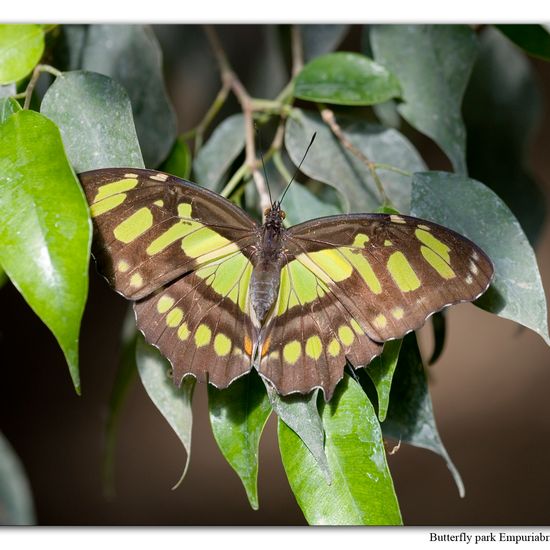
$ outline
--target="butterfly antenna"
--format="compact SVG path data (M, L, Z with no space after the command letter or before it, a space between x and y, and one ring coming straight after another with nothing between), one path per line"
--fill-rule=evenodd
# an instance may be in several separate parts
M258 128L255 123L254 125L255 131L258 143L258 148L260 155L261 160L265 179L266 180L266 184L268 191L269 196L270 204L273 205L273 202L269 184L268 179L267 173L264 160L262 148L261 143L260 133Z
M312 136L312 137L308 146L304 154L302 159L299 164L294 174L284 190L283 194L279 200L279 204L281 204L291 184L294 180L300 169L316 137L316 131Z

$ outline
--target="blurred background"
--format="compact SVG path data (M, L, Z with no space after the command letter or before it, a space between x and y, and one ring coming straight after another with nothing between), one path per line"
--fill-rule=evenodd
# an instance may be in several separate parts
M306 525L288 485L279 455L274 418L270 418L261 441L259 479L260 510L251 510L239 480L218 450L208 422L206 388L198 384L195 392L192 455L187 477L176 491L171 490L186 463L183 448L136 378L121 415L116 453L116 496L108 501L102 492L101 467L106 410L118 361L120 330L128 303L109 288L91 265L90 294L81 332L81 361L82 397L75 396L61 351L50 333L9 283L0 290L0 344L3 380L0 386L0 428L21 459L31 486L39 525ZM547 396L550 385L550 351L539 335L468 304L452 307L447 316L448 333L444 356L429 369L430 388L440 435L466 486L466 497L461 499L442 458L430 452L404 445L388 459L406 525L544 525L550 524L550 404ZM153 28L163 48L167 90L178 116L180 133L199 123L220 88L217 68L199 26L157 26ZM218 27L220 37L233 66L251 93L259 97L273 97L288 80L288 28L254 25ZM528 155L531 175L541 199L526 205L538 217L542 204L550 207L550 63L525 57L539 91L533 98L540 107ZM403 128L431 169L452 170L446 158L429 139ZM546 294L550 287L550 226L546 223L535 245ZM475 106L466 102L470 159L475 163L476 123ZM359 51L361 47L361 29L351 26L338 49ZM222 109L219 120L239 109L233 99ZM470 166L471 174L483 181L483 166ZM424 330L422 336L423 349L430 351L430 335Z

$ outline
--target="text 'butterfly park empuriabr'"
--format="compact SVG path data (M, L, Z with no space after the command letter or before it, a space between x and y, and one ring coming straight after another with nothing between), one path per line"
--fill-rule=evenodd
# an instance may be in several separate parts
M488 287L494 273L491 261L477 245L448 228L413 217L389 214L354 214L323 217L285 229L280 201L273 201L261 225L239 207L219 195L180 178L157 171L131 168L111 168L86 172L79 175L90 205L94 228L94 253L99 269L115 290L133 302L138 326L148 342L157 347L172 362L174 383L180 385L184 376L193 375L222 389L254 367L283 395L322 388L326 400L330 399L348 361L355 368L363 367L382 352L383 342L399 338L423 325L430 315L452 304L476 300Z

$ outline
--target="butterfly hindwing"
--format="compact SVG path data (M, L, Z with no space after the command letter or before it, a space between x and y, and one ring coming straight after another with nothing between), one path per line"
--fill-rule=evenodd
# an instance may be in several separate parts
M262 338L259 372L274 384L280 393L285 394L296 392L306 393L317 387L323 389L326 399L330 398L348 360L355 365L365 365L382 352L382 345L368 337L352 314L322 280L298 262L289 262L282 269L279 296Z
M174 382L179 386L185 374L193 374L201 381L208 381L220 388L224 388L241 375L249 371L252 365L253 342L256 338L249 314L248 289L252 265L244 256L233 254L210 264L174 281L152 295L135 303L135 309L138 328L143 332L149 342L158 347L172 364Z

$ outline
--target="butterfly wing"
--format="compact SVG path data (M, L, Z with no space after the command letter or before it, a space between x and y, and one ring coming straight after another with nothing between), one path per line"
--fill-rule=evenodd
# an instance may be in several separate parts
M256 337L250 318L247 296L258 226L245 212L220 196L186 181L157 171L128 168L114 168L86 172L79 176L89 203L94 227L94 251L99 270L119 293L133 301L138 325L148 342L158 347L173 365L174 380L178 385L185 374L193 374L202 380L208 379L219 387L225 387L234 379L251 368L252 342Z
M411 217L381 214L324 217L290 228L286 236L286 264L283 269L278 300L262 336L262 358L259 371L284 393L295 391L307 392L314 387L322 387L327 398L331 395L348 359L356 367L365 365L381 351L381 342L397 338L422 326L431 314L455 303L475 300L488 288L493 274L492 262L478 246L455 232L431 222Z
M79 175L89 204L94 227L94 254L100 271L114 288L128 299L137 300L148 295L165 284L203 264L237 251L248 254L258 227L255 221L245 212L217 194L174 176L151 170L120 168L110 168L86 172Z

